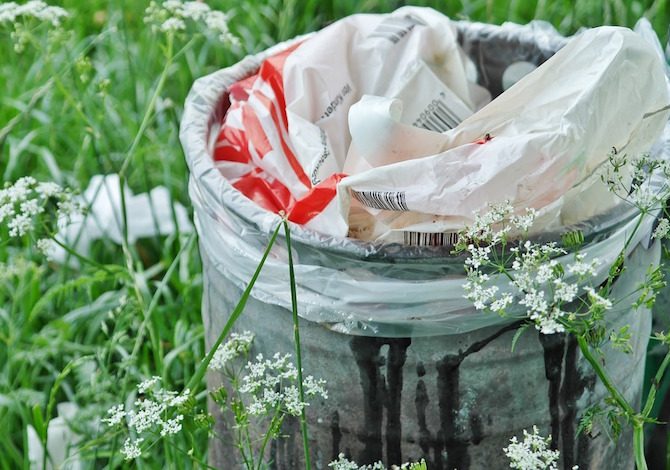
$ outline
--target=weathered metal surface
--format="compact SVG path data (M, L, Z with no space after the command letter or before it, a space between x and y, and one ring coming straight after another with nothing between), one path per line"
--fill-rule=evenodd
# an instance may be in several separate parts
M502 451L511 437L535 425L561 450L561 468L570 469L576 464L581 469L632 469L632 440L629 430L615 443L602 430L593 436L577 435L578 423L585 409L605 397L605 391L581 356L575 339L564 335L539 336L532 328L522 335L513 352L510 345L517 325L487 328L465 334L414 338L388 338L353 336L331 331L316 323L301 320L304 372L328 380L329 399L310 404L308 411L311 453L315 468L322 469L341 451L361 464L381 460L388 465L425 458L431 470L506 468L508 462ZM628 310L611 317L613 327L629 324L634 333L632 354L626 354L605 348L607 368L627 399L637 404L641 393L645 356L651 320L649 312ZM236 324L236 331L251 330L256 334L252 353L270 356L276 352L293 352L293 328L290 311L250 298L245 311ZM209 345L215 339L241 295L241 291L230 283L211 265L203 251L205 282L203 312ZM294 419L284 425L284 437L274 444L268 454L277 470L302 469L302 451L299 425ZM210 464L220 468L241 468L226 421L219 413L216 426L221 439L211 442ZM618 282L624 290L643 278L644 266L658 261L658 247L647 250L639 246L633 254L629 268ZM210 385L221 383L218 374L210 374Z

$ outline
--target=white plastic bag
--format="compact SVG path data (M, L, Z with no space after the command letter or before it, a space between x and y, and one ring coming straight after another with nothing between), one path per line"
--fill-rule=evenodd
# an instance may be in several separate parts
M507 200L520 211L535 207L540 215L536 229L545 231L580 222L610 209L619 201L600 182L600 175L612 147L633 157L648 150L661 133L668 116L668 90L662 64L656 50L639 35L625 28L605 27L588 30L570 39L558 53L524 76L490 103L487 91L476 84L476 68L458 44L456 24L432 9L407 7L388 15L356 15L342 20L264 60L257 75L243 79L231 87L231 104L216 143L215 159L221 172L236 188L268 210L288 212L289 219L319 232L338 237L350 236L364 240L413 244L449 244L455 233L491 203ZM509 70L502 82L517 80L521 74Z
M632 156L646 152L660 134L668 117L668 93L662 66L653 49L637 34L622 28L599 28L581 33L553 57L454 129L442 135L442 151L426 158L408 160L379 167L343 179L338 189L341 217L348 217L352 194L370 216L358 222L366 239L407 242L413 232L454 232L470 222L473 214L485 210L489 202L509 200L518 209L533 207L553 216L544 218L543 230L571 224L608 210L619 201L600 181L598 170L613 147ZM399 148L406 152L407 142L421 142L421 152L427 144L420 129L404 128L403 138L378 145L391 155ZM376 138L365 134L360 140ZM353 147L360 145L354 137Z

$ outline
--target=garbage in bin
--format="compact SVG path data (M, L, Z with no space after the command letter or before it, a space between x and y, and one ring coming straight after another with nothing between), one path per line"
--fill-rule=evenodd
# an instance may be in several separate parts
M546 231L580 222L608 210L621 201L599 182L611 148L633 155L642 154L658 138L668 117L668 94L661 60L642 36L624 28L605 27L588 30L574 37L557 53L491 102L489 92L476 83L476 67L457 43L457 25L431 9L403 8L383 18L365 15L347 18L265 59L257 74L231 85L231 106L223 121L214 153L220 171L243 193L270 211L286 210L290 220L328 235L407 244L436 244L452 242L457 231L472 221L473 213L485 210L490 202L509 200L516 209L537 208L540 218L534 229Z
M559 446L565 468L578 464L584 468L632 467L631 439L623 439L614 447L604 433L594 438L576 432L578 419L586 408L602 399L606 392L580 356L574 337L522 335L513 354L509 347L515 329L514 318L504 318L476 311L463 296L463 262L448 255L451 248L368 242L312 230L309 222L291 225L305 373L328 370L329 400L309 406L311 460L322 469L342 451L362 464L382 459L389 465L425 456L430 469L498 468L506 465L502 450L510 437L535 424ZM180 135L190 170L189 192L194 205L204 271L203 317L209 346L216 339L259 261L272 231L282 219L258 197L291 211L300 201L280 180L258 178L265 169L250 169L260 158L245 160L239 140L240 162L216 159L216 144L222 124L244 93L250 96L256 76L285 52L309 44L316 35L278 46L197 81L187 99ZM520 61L540 66L567 42L543 24L497 26L460 22L452 24L461 49L477 69L477 79L494 97L502 91L504 71ZM275 244L236 327L255 331L254 353L269 354L294 350L286 251L281 243ZM608 314L614 328L628 324L634 336L631 355L606 352L606 360L627 400L639 400L650 317L623 300ZM595 279L603 279L635 223L636 211L614 207L578 223L585 237L582 253L603 260ZM626 250L626 269L616 282L616 294L633 290L650 265L658 264L659 244L648 245L654 215L648 215ZM300 468L301 452L298 424L289 420L269 452L277 470ZM224 440L212 442L210 464L231 469L237 464L226 421L217 419L217 432ZM336 173L302 194L337 194L337 183L347 181ZM670 129L666 129L654 150L655 157L669 159ZM645 48L629 32L606 30L640 47ZM492 139L478 146L484 150L503 138L492 131ZM259 192L257 196L237 179L249 171L249 186ZM219 384L222 378L213 372L209 377L210 385ZM426 9L400 9L403 13L426 14ZM238 132L225 137L228 143L245 136ZM381 24L387 15L365 16ZM639 115L630 122L652 122ZM348 224L339 211L329 213ZM599 136L608 131L595 124ZM419 31L416 25L403 39ZM281 134L284 144L291 134ZM244 133L254 127L238 127Z

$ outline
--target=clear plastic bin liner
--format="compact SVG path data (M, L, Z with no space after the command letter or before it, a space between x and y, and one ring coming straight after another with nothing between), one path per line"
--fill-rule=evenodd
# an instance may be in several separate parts
M341 332L370 336L427 336L462 333L515 320L514 314L505 318L475 310L464 296L464 259L450 255L449 249L442 247L411 247L394 244L372 244L351 239L326 236L291 223L299 313L301 317ZM228 106L226 90L233 83L254 73L264 58L288 46L289 41L196 81L186 101L180 134L190 172L189 193L195 209L195 223L200 236L202 253L224 277L241 289L246 286L259 262L272 232L281 221L280 217L263 209L234 189L215 167L208 147ZM476 65L479 83L487 87L494 96L502 90L506 72L514 63L540 64L567 41L544 22L533 22L524 26L509 24L497 26L459 21L459 39L465 51ZM585 236L584 252L602 261L594 282L604 281L611 266L637 221L636 209L622 204L614 210L564 230L581 229ZM281 238L273 249L251 295L264 303L291 308L286 248ZM631 252L641 244L648 247L655 220L654 215L647 215L626 251ZM664 133L652 150L654 156L670 159L670 128L666 126ZM635 283L643 278L646 267L640 267L640 277L631 279L630 292L636 288ZM648 250L651 257L646 265L658 263L657 250ZM637 29L648 35L651 30L648 22L641 22ZM558 239L558 233L541 235L542 240ZM507 288L508 282L500 277L497 281L501 288ZM665 182L656 179L653 184L659 190ZM569 262L573 257L569 255L560 261Z

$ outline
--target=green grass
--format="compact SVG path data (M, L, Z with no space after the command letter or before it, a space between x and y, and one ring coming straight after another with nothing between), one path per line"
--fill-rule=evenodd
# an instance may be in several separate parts
M173 103L150 115L145 131L137 134L166 61L160 43L143 22L144 1L68 1L59 3L74 15L64 25L69 34L54 47L49 47L43 30L34 32L43 41L15 54L8 27L0 30L0 175L9 183L25 175L83 190L93 175L118 172L128 158L128 183L136 194L164 184L176 200L188 207L187 170L177 136L182 104L193 80L285 39L320 28L340 17L357 12L388 12L405 2L362 0L237 2L213 1L210 6L232 13L231 28L241 40L241 47L231 49L213 39L199 38L169 66L161 100ZM75 423L82 436L96 444L87 447L86 456L95 467L109 465L110 450L121 442L95 442L97 421L109 406L123 401L142 377L160 375L169 389L181 390L193 375L205 354L200 307L203 277L194 238L175 236L147 239L123 248L105 239L94 244L91 257L106 268L84 265L78 269L44 263L30 241L9 241L6 229L0 229L0 428L0 470L26 466L26 429L29 424L39 429L55 416L54 403L69 401L79 405L83 416ZM665 42L670 11L666 1L461 1L441 2L420 0L413 4L432 6L450 16L488 22L547 20L568 35L581 27L608 24L633 25L637 18L646 14ZM171 462L190 462L176 449L165 446L144 466L157 469ZM206 432L200 430L196 442L176 442L181 450L193 449L197 459L206 459ZM79 58L87 57L92 64L89 80L80 80ZM137 138L137 147L129 154L132 142ZM131 299L119 309L121 299ZM118 458L111 465L122 465Z

